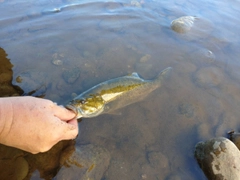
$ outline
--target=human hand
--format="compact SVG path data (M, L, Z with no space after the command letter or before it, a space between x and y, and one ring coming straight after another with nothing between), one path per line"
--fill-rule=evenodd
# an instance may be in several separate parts
M75 139L78 133L78 125L75 113L55 104L52 101L28 96L18 97L0 98L0 143L17 148L30 152L34 154L47 151L54 145L58 142L62 140Z

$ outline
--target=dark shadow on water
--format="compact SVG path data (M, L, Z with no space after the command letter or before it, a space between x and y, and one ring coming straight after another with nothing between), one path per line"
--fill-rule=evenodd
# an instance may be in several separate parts
M13 66L10 61L7 57L7 54L4 49L0 48L0 97L4 97L15 96L21 95L23 94L23 90L19 87L12 84L12 80L13 74L12 68Z
M1 179L5 180L10 179L22 179L26 180L33 179L44 179L49 180L53 179L61 167L62 166L60 161L63 153L65 154L65 157L71 154L74 150L75 141L62 141L55 145L52 149L45 153L41 153L34 155L15 148L8 147L0 144L0 165Z
M38 76L40 74L37 72L32 71L28 72L24 72L17 76L16 79L13 79L13 71L12 69L14 65L11 63L10 59L7 58L7 54L3 48L0 48L0 97L21 96L27 96L44 97L45 95L46 89L47 89L45 84L37 81L35 81L34 76Z

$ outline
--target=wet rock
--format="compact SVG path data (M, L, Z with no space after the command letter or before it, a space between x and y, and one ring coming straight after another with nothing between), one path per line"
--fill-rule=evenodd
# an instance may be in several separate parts
M186 117L190 118L194 116L194 108L191 104L187 103L181 103L180 105L179 103L178 110L179 114L185 115Z
M143 56L142 56L140 60L141 63L145 63L149 61L151 57L151 55L147 54Z
M52 59L52 63L55 65L59 66L63 64L63 61L58 59L54 59L53 61Z
M70 148L74 148L75 142L70 140L66 141L61 141L52 147L49 151L42 153L35 154L27 153L25 156L26 159L29 165L29 170L28 177L25 179L31 179L29 178L33 176L38 177L37 179L40 179L40 177L44 179L53 179L57 172L60 167L60 158L65 150L65 149Z
M159 169L159 170L163 168L167 168L169 167L169 163L167 157L163 154L160 152L151 152L149 153L148 153L147 157L149 162L151 166L151 167Z
M195 39L205 38L209 35L213 28L211 27L213 26L212 23L205 19L199 17L191 16L183 16L181 17L176 19L171 22L171 29L176 32L186 36L183 36L190 40Z
M220 69L216 67L204 67L206 68L202 68L196 72L193 79L196 84L201 87L205 88L209 88L219 86L220 84L224 79L224 75L221 69Z
M132 6L138 7L141 8L142 6L143 1L142 3L142 1L132 0L130 1L132 2L130 2Z
M192 16L183 16L181 17L176 19L171 22L171 26L172 30L173 30L178 33L185 33L189 31L190 31L193 26L195 21L196 21L196 17Z
M233 131L229 131L231 132L228 132L229 138L237 147L239 150L240 148L240 133L237 133Z
M195 157L198 162L199 165L208 179L221 180L239 180L240 178L240 152L236 146L229 140L228 139L223 137L218 137L220 138L214 138L210 140L204 142L200 142L196 145L195 150Z
M43 96L45 93L47 88L46 73L36 71L32 70L30 70L18 74L13 80L13 85L18 86L23 90L25 95L39 96Z
M83 145L76 147L70 154L68 151L64 151L68 153L62 155L61 161L64 166L62 167L57 175L56 179L59 180L65 180L63 179L70 180L80 179L83 180L101 180L102 177L104 173L107 169L109 164L110 159L110 155L108 151L106 149L90 144L88 145Z
M52 55L52 64L56 65L57 66L63 65L63 60L61 60L65 57L64 56L63 54L55 53Z
M185 55L185 59L190 59L192 63L193 63L199 67L213 64L214 63L216 59L215 55L211 50L204 48L197 48L199 49L195 50L192 52Z
M80 74L80 68L76 67L69 70L65 70L63 73L63 77L64 79L67 83L71 83L71 84L73 83L79 78Z

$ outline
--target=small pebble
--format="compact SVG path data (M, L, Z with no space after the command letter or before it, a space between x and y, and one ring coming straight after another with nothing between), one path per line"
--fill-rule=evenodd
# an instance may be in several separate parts
M52 60L52 62L53 64L58 66L63 65L63 61L58 59L54 60L56 59Z

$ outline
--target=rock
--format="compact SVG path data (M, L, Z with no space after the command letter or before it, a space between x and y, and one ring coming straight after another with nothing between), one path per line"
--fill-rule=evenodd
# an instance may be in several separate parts
M62 167L56 177L57 180L73 180L77 179L86 180L101 180L102 177L104 173L107 169L110 161L110 156L109 152L105 149L91 144L87 145L82 145L75 148L75 150L69 151L65 151L66 153L62 155L61 162L63 166Z
M142 56L140 60L141 64L142 63L148 62L151 57L151 55L149 54L145 54L147 55Z
M224 79L224 74L222 70L216 67L204 67L206 68L202 68L196 72L193 79L196 84L201 87L206 88L210 88L214 87L219 86Z
M185 115L186 117L190 118L194 116L194 108L191 104L187 103L181 103L180 105L179 103L178 110L179 114Z
M173 30L178 33L185 33L189 31L190 31L194 24L194 22L196 19L196 17L192 16L183 16L181 17L176 19L171 22L171 26L172 30Z
M60 163L60 159L62 156L62 154L65 154L65 150L76 147L75 146L75 142L71 140L66 140L68 141L61 141L52 147L49 151L42 153L34 154L28 153L24 156L29 165L29 171L28 175L26 179L30 179L30 177L34 176L35 178L33 179L40 179L40 177L44 179L53 179L56 175L58 171L61 166Z
M213 28L213 27L212 23L205 19L199 17L191 16L183 16L181 17L176 19L171 22L171 29L176 32L183 35L182 37L184 37L190 40L199 39L208 37L211 32Z
M236 146L229 140L226 138L222 137L218 137L204 142L200 142L196 145L195 150L195 157L200 167L201 168L208 179L221 180L239 180L240 178L240 152Z
M79 78L80 74L80 68L76 67L73 68L69 70L65 70L63 73L63 77L66 82L71 84L73 83Z
M155 168L161 170L159 169L167 168L169 167L169 163L167 157L163 154L160 152L151 152L147 154L147 157L151 167Z
M199 67L203 66L207 66L211 65L215 62L216 58L215 54L210 50L205 48L199 48L190 53L188 53L185 55L185 59L189 59L193 63Z
M54 59L53 58L52 63L57 66L63 65L63 61L59 59Z
M57 65L55 66L59 66L63 65L63 60L61 59L65 57L64 56L63 54L55 53L52 55L52 64Z
M41 96L43 96L45 93L47 88L46 73L33 70L28 70L30 71L25 71L21 73L17 74L16 78L13 79L13 85L18 86L24 91L24 95Z
M237 147L239 150L240 148L240 133L237 133L233 131L229 131L231 132L228 132L229 138Z
M131 2L130 2L132 6L138 7L141 8L142 7L142 3L139 1L135 0L131 0Z

